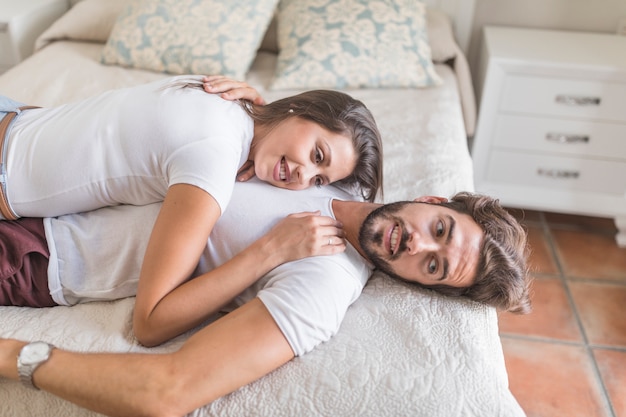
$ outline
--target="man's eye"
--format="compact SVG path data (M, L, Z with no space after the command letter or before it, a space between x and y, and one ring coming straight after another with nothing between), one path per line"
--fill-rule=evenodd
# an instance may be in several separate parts
M436 229L436 236L439 237L443 236L445 230L443 222L439 221L437 224Z
M435 258L432 258L428 265L428 272L431 274L433 274L437 272L437 262Z

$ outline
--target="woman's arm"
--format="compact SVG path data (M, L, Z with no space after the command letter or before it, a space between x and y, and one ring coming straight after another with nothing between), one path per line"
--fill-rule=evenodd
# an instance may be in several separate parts
M291 348L261 301L255 299L201 330L185 342L179 351L169 354L94 354L76 353L55 349L48 361L40 366L34 373L34 382L37 387L84 407L110 416L178 416L183 415L265 375L290 360L294 356ZM0 376L17 380L16 358L24 342L0 339Z
M284 219L267 233L229 261L217 268L191 280L187 280L195 268L208 236L219 215L216 202L206 193L198 188L187 185L176 185L168 192L154 227L146 253L139 283L133 321L135 335L143 345L154 346L174 337L200 324L249 286L276 266L289 261L315 255L331 255L345 250L344 234L339 221L313 213L294 214ZM204 213L213 213L207 221Z

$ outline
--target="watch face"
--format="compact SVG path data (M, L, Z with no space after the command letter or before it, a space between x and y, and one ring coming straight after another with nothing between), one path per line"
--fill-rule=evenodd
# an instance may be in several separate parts
M25 346L22 350L20 357L20 361L25 365L29 365L37 363L47 359L49 355L50 351L50 346L43 342L36 342Z

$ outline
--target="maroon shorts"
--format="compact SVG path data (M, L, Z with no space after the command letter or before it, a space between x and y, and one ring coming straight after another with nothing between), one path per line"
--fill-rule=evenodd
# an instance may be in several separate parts
M56 305L49 292L47 272L49 253L43 225L43 220L38 218L23 218L13 221L0 221L0 305L40 307L47 307Z

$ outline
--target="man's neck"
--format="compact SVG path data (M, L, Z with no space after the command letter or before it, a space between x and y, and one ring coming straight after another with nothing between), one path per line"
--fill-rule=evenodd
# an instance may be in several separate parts
M347 240L354 246L363 257L367 259L367 257L360 246L358 237L361 226L369 214L375 209L382 205L378 204L363 202L337 200L333 200L332 205L333 211L335 216L343 225Z

